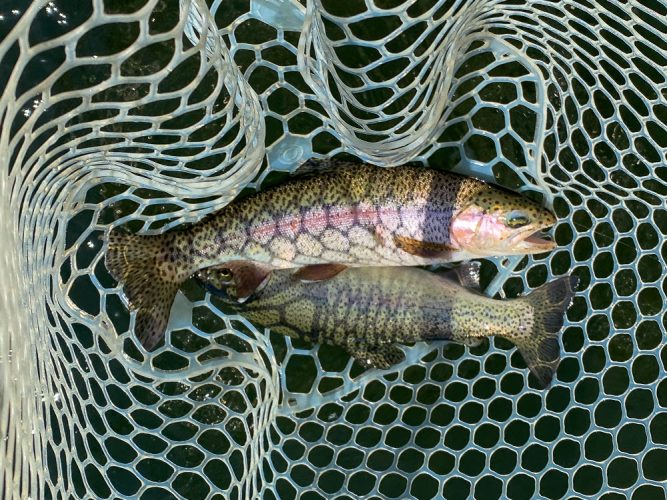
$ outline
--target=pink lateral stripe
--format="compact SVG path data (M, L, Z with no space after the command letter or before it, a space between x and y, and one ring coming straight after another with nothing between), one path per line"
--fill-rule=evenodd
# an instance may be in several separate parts
M277 223L271 222L262 224L250 230L250 237L256 240L265 241L275 236L280 235L286 237L296 237L304 230L311 232L318 232L326 228L327 224L339 229L348 229L354 225L375 225L380 221L381 217L400 216L399 210L393 207L383 207L378 209L374 207L367 207L333 208L323 210L313 211L289 217Z

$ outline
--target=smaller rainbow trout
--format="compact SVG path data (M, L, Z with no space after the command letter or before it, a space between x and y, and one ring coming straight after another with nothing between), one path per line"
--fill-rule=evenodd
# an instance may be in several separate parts
M395 344L429 340L450 340L473 345L485 337L498 336L513 342L543 389L549 386L560 360L558 334L579 280L574 276L562 277L542 286L526 296L514 299L498 300L486 297L479 292L479 263L466 264L457 270L461 284L448 273L433 273L417 268L376 267L372 268L349 268L328 281L304 282L287 271L274 271L262 287L245 303L238 303L235 290L254 272L254 264L237 261L232 269L222 266L200 270L195 276L210 292L221 297L226 304L257 325L291 337L341 346L363 366L386 368L404 359L403 351Z

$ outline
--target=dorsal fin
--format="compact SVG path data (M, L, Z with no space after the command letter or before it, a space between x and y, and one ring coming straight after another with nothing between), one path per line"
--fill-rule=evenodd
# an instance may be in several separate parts
M336 171L342 168L349 168L359 166L360 162L349 161L332 158L319 159L311 158L303 163L294 170L290 175L293 178L300 178L313 176Z

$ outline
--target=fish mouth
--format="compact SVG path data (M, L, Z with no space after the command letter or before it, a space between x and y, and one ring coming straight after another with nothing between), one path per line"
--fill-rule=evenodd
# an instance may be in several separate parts
M523 231L514 238L513 239L513 247L521 253L539 253L553 250L557 246L556 242L551 239L545 238L543 232L545 228L537 229L532 228L526 231Z

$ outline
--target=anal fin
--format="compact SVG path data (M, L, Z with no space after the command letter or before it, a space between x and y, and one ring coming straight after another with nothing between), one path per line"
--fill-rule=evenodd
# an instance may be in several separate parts
M359 364L365 368L374 368L387 369L396 364L404 360L405 356L402 350L397 346L392 344L372 345L361 344L351 348L346 348L350 354Z
M328 264L320 264L310 265L302 267L294 273L294 277L303 281L320 281L329 279L334 277L347 268L344 264L330 263Z
M479 346L483 343L484 339L484 337L465 337L467 338L461 340L460 343L470 348L478 347Z
M402 250L412 255L427 258L435 258L443 256L456 249L447 244L441 243L424 241L404 236L394 235L394 241L395 245Z
M471 261L469 262L465 262L456 268L455 271L459 280L460 284L466 288L478 291L480 291L480 272L481 264L477 261Z

